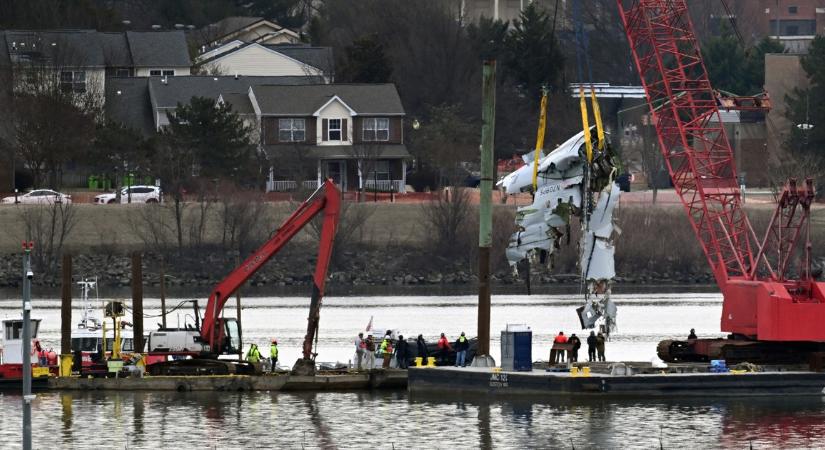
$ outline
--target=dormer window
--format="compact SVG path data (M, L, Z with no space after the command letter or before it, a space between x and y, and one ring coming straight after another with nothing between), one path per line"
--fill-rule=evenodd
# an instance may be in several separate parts
M333 141L342 141L342 119L328 119L328 139L326 140Z

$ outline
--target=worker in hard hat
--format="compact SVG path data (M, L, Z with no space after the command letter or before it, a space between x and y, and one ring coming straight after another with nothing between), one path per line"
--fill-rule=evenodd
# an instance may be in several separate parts
M279 351L277 345L278 345L277 340L273 339L271 342L270 350L270 354L271 368L270 372L274 374L277 364Z

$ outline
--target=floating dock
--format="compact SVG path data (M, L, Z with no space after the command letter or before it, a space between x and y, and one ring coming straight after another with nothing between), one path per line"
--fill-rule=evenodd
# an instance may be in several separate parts
M99 390L122 391L216 391L231 392L254 391L325 391L387 389L404 389L407 385L407 370L374 370L374 371L343 374L320 374L313 376L297 376L285 374L251 376L247 375L183 376L147 376L143 377L107 378L56 377L48 379L48 390Z
M587 376L574 376L567 372L551 372L534 370L529 372L510 372L489 368L470 368L437 367L433 368L410 368L408 379L408 390L413 393L469 393L493 396L578 396L601 397L615 396L632 397L693 396L807 395L825 395L825 373L798 371L733 373L657 373L626 375L617 375L594 373Z

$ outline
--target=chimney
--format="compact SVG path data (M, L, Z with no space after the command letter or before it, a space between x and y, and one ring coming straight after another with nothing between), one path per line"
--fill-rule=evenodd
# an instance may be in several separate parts
M236 72L234 76L234 79L237 80L239 79L239 74Z

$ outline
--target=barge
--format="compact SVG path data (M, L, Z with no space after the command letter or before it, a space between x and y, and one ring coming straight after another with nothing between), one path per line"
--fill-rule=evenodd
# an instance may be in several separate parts
M451 393L468 393L493 397L514 396L605 397L740 396L788 395L825 396L825 373L799 370L737 373L690 372L678 373L652 373L634 374L630 370L623 374L591 373L587 375L549 371L503 371L496 368L470 367L464 368L437 367L433 368L410 368L408 375L408 390L412 393L446 394Z

